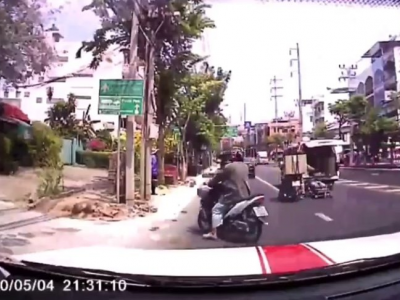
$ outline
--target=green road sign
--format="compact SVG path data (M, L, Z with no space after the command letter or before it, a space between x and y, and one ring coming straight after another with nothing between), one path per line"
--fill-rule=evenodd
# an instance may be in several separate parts
M229 138L233 138L238 136L238 130L237 126L229 126L225 129L227 129L225 135L224 133L224 137Z
M143 115L144 84L143 80L131 80L115 79L113 80L100 80L99 91L99 96L98 113L105 115Z

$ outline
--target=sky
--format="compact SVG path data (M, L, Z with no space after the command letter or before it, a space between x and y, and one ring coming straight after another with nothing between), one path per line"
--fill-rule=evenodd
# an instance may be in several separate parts
M246 102L246 119L255 123L271 120L274 116L274 103L270 99L270 80L274 75L283 80L279 83L283 87L277 108L282 116L285 111L297 111L294 99L298 99L297 71L296 67L290 67L289 49L299 43L300 47L303 99L327 94L327 87L344 86L337 81L340 74L339 64L355 64L362 54L379 40L385 40L391 35L400 33L400 8L371 8L354 6L350 7L301 3L275 3L271 1L267 3L255 0L210 0L212 7L207 13L216 22L217 28L205 33L203 40L196 47L210 56L209 63L232 71L232 78L226 93L226 113L231 116L232 122L238 124L243 122L243 107ZM58 17L57 23L67 40L78 41L89 39L99 22L91 12L81 12L81 7L90 1L84 0L72 4L64 4L63 12ZM290 78L291 72L296 75Z

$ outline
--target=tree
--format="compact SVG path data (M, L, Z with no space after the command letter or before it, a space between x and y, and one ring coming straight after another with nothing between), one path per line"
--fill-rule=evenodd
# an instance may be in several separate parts
M274 134L272 135L267 137L267 143L275 148L282 148L286 139L286 138L284 135L280 134Z
M219 92L220 88L225 83L220 80L215 80L214 76L204 73L193 73L187 75L182 82L182 86L175 95L175 99L173 123L180 131L180 135L182 138L182 150L181 154L182 172L182 178L186 178L186 173L189 150L195 150L194 146L206 142L210 135L214 130L215 125L210 117L210 111L207 111L208 106L213 102L215 96L215 92Z
M75 117L76 105L76 99L74 95L70 94L66 102L61 101L54 104L47 112L47 117L45 121L59 136L69 138L73 138L77 136L78 132L77 125L78 127L78 122Z
M45 0L34 0L30 1L20 0L2 0L0 6L0 77L10 83L17 84L23 82L32 75L44 72L50 65L54 56L52 49L46 42L43 28L43 24L46 23L47 13L53 13L53 11L49 11Z
M157 13L150 17L145 7L140 7L138 14L141 31L139 35L138 52L139 59L145 60L145 47L147 38L150 38L155 49L155 86L156 120L159 127L159 178L162 184L164 177L164 138L169 125L176 92L181 87L181 82L192 69L193 65L204 59L190 52L195 39L200 38L205 29L215 27L214 22L205 16L205 10L209 7L201 0L190 2L173 0L152 2ZM132 0L105 0L101 1L93 0L91 4L85 7L84 10L93 10L101 20L102 27L96 31L92 40L84 43L76 55L80 56L80 51L90 52L94 55L91 67L96 68L102 60L102 54L112 46L118 46L126 53L129 46L132 21L132 14L134 7Z
M325 122L318 122L313 130L313 137L318 139L319 138L331 139L334 138L334 134L330 132L327 130L327 126Z
M329 105L328 107L330 114L334 115L337 123L338 125L338 129L339 139L343 139L342 127L348 120L348 108L347 101L349 100L338 100L334 103Z
M369 110L374 109L371 107L369 107L368 102L364 96L359 95L355 95L350 98L346 103L347 109L346 111L347 113L346 117L347 121L352 121L357 124L361 124L364 121L365 117Z
M355 132L354 138L361 140L362 143L367 146L370 154L374 156L378 154L381 148L383 143L387 140L389 136L397 132L399 128L398 122L383 116L379 116L379 110L375 108L370 108L363 119L363 122L357 128Z
M45 121L60 137L71 138L76 138L80 141L86 142L91 138L95 137L95 130L93 129L93 125L100 122L99 120L94 120L92 121L89 113L91 106L89 104L87 110L82 114L82 119L78 120L76 117L76 99L73 94L69 94L66 102L61 101L54 104L47 112L47 117Z

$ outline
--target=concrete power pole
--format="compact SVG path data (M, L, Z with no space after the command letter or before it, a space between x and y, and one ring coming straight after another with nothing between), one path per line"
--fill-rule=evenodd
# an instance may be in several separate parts
M135 184L134 161L134 142L135 120L135 116L128 116L126 123L126 152L125 187L126 185L125 194L125 201L135 200ZM124 74L124 78L133 80L136 79L138 62L137 57L139 25L139 21L137 16L138 12L136 1L135 0L133 6L132 21L131 35L130 46L129 65L128 74Z
M290 48L289 53L291 57L294 51L294 58L290 58L290 66L292 67L294 62L297 62L297 68L298 88L298 99L299 119L300 130L299 137L301 141L303 137L303 115L302 104L303 106L302 99L302 80L301 67L300 50L299 43L296 43L296 47L294 48ZM291 72L291 77L293 77L293 72Z
M348 67L344 64L339 65L339 67L341 71L341 74L338 79L340 81L338 82L343 81L348 82L348 92L350 98L353 94L353 91L351 90L349 81L357 76L357 65L351 65ZM354 133L354 125L353 120L350 119L350 161L349 161L351 166L352 165L354 161L354 143L352 137ZM342 138L344 137L339 137Z
M278 119L278 98L283 96L277 94L277 90L284 88L282 86L278 86L278 83L282 81L283 80L279 79L275 76L270 80L271 89L270 87L271 96L271 100L274 99L275 111L275 119Z
M141 186L140 191L142 199L150 199L151 195L151 154L152 142L150 138L150 128L153 124L154 106L153 108L154 74L154 50L155 36L157 32L151 32L146 45L146 79L145 90L144 113L142 132L141 150L140 167ZM152 7L148 7L148 12L150 17L154 17L154 14L159 13Z

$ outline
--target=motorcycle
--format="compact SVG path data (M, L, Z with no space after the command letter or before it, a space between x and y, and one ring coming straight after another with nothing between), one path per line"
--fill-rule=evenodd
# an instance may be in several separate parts
M266 219L268 216L268 212L263 204L264 204L264 195L254 195L236 202L229 206L228 212L224 215L223 220L221 225L217 227L217 236L223 239L233 239L238 241L236 242L257 243L261 236L262 232L262 225L268 225ZM220 187L211 188L205 185L197 189L197 194L200 198L201 205L198 217L198 227L204 232L208 232L211 230L212 208L217 202L221 194L220 191Z

